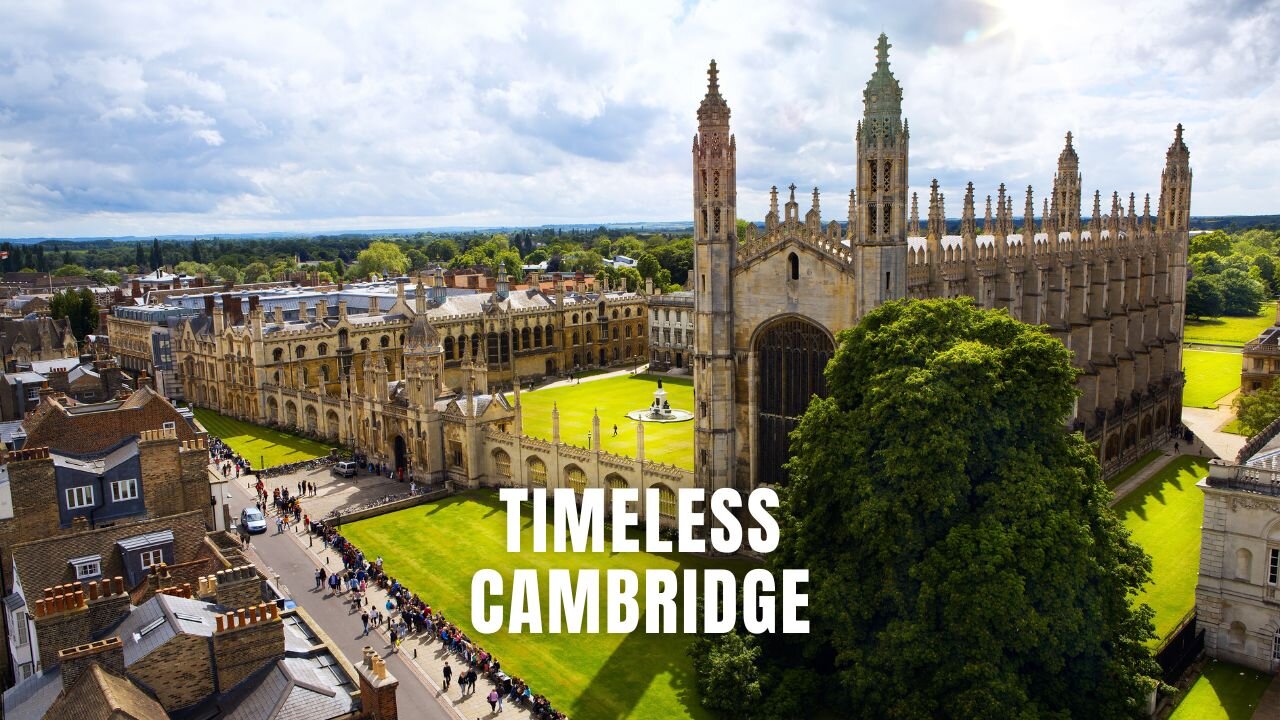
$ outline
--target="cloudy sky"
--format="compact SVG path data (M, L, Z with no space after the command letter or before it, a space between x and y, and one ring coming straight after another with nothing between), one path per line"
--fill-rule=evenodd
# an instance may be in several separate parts
M738 141L740 216L761 219L771 184L823 188L825 216L841 217L853 175L853 134L879 31L890 36L892 69L904 88L904 111L911 124L911 184L919 190L938 177L955 217L966 180L985 194L1000 184L1046 192L1066 130L1074 131L1086 189L1157 194L1160 169L1176 123L1183 122L1195 172L1193 215L1280 213L1280 2L1159 2L1043 5L1023 0L933 3L787 2L523 2L93 3L45 1L21 7L0 0L0 237L275 231L687 219L690 212L690 147L708 59L716 58Z

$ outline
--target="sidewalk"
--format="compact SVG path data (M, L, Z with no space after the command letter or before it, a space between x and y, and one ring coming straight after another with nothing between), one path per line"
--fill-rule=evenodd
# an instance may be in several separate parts
M419 633L403 639L398 654L401 659L418 667L439 702L449 707L463 720L496 717L499 713L492 712L486 699L489 692L497 686L485 676L479 675L474 692L464 697L460 693L456 680L467 668L461 656L448 652L438 640L427 642ZM328 572L342 569L341 556L316 539L313 547L308 547L305 534L290 533L294 542L314 560L317 567L325 567ZM367 643L385 657L393 652L384 625L381 629L370 629ZM366 592L366 605L384 610L388 595L380 588L370 585ZM501 716L505 718L533 718L532 713L524 706L505 700ZM453 680L447 692L441 690L444 663L447 659L454 672ZM324 602L343 603L350 607L350 595L346 593L335 596L326 589L323 594ZM353 631L360 628L359 614L349 609ZM521 668L504 668L504 672L518 676ZM431 598L424 598L429 604Z

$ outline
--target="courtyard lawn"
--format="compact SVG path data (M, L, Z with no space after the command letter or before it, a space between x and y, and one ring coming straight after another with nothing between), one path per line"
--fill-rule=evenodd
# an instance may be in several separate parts
M274 429L264 427L227 417L208 409L192 408L197 420L210 434L219 438L234 451L250 462L254 470L327 456L330 452L330 447L311 440Z
M659 377L651 375L622 376L586 381L577 384L547 388L521 393L523 434L546 440L552 437L551 415L553 404L558 408L560 439L568 444L589 448L593 411L599 410L602 450L634 458L637 448L635 422L625 416L628 412L649 407ZM676 423L644 423L645 459L693 469L694 420ZM692 379L663 377L662 381L671 408L694 412ZM613 435L613 425L617 426L617 436Z
M1154 625L1157 638L1151 645L1158 645L1180 622L1194 606L1203 516L1203 493L1194 485L1208 474L1207 459L1183 455L1173 460L1114 506L1117 515L1131 532L1131 536L1152 558L1151 581L1134 601L1148 603L1155 611Z
M1183 361L1186 378L1183 400L1184 405L1196 407L1215 408L1217 401L1239 388L1243 357L1240 353L1191 350L1183 350Z
M625 636L604 633L605 617L601 617L600 634L509 635L505 630L482 637L470 627L472 575L482 568L493 568L503 575L505 599L510 597L513 568L534 569L538 572L544 619L548 608L546 569L599 568L603 586L605 568L631 569L640 576L638 603L644 608L644 571L651 569L698 569L723 566L741 574L751 567L743 561L714 561L689 555L636 553L613 554L608 545L603 553L532 553L532 517L523 516L522 553L507 554L505 539L506 512L494 492L471 491L436 502L342 526L341 533L370 557L383 556L386 571L466 630L471 637L500 660L505 671L522 678L574 720L711 718L698 702L691 660L684 654L692 636L681 634L647 634L642 629ZM601 587L601 611L604 616L604 591ZM505 619L510 608L503 601Z
M1184 330L1184 338L1186 342L1241 346L1257 337L1261 331L1273 325L1276 319L1276 306L1274 302L1264 303L1257 315L1252 317L1231 317L1205 318L1197 320L1186 319Z
M1209 660L1199 678L1194 682L1168 720L1250 720L1262 696L1272 679L1269 675L1229 663Z

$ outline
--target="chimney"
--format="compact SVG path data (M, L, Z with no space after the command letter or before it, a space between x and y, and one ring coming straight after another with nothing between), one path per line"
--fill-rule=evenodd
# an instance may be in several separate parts
M125 677L125 668L123 654L123 645L118 635L101 640L60 650L58 654L58 663L61 667L62 691L67 692L93 663L100 665L106 671L118 677Z
M130 611L130 596L126 591L123 578L118 576L85 583L85 587L88 597L90 635L92 636L112 626Z
M356 667L359 677L359 685L362 704L372 720L398 720L398 711L396 697L398 681L387 669L384 661L369 645L363 648L363 657Z
M369 300L369 304L368 315L376 315L379 311L379 299L377 295L370 295Z
M250 295L248 301L249 299L249 312L251 315L260 308L260 297L257 295Z
M304 300L300 300L299 303L299 318L298 318L300 322L305 322L309 319L308 314L308 303Z
M215 630L213 636L213 659L219 688L226 689L232 688L267 664L283 658L285 654L285 635L277 606L273 603L261 603L215 617Z
M338 319L345 319L347 314L347 301L344 299L340 299L338 302Z
M204 307L205 316L212 317L215 313L215 296L211 294L203 295Z
M131 282L131 296L135 298L141 297L142 293L140 279L135 278Z
M214 592L216 604L230 608L244 607L259 604L262 600L261 580L254 565L251 564L216 572L216 585Z
M44 589L43 598L36 601L33 610L37 642L40 656L43 660L44 669L49 670L55 665L60 650L77 645L90 635L90 615L82 586L78 582Z

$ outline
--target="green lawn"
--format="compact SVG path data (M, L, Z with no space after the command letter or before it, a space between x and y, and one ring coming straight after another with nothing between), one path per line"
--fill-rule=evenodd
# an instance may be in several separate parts
M605 568L631 569L640 574L639 607L644 608L644 571L651 568L694 569L717 566L744 572L749 566L742 562L709 561L697 556L638 553L612 554L608 545L604 554L531 553L532 519L524 516L522 554L508 554L505 549L505 509L493 492L473 491L432 503L343 526L341 533L371 557L383 556L386 571L467 630L470 636L500 659L504 670L528 681L532 689L547 696L556 707L575 720L710 718L697 701L692 665L685 651L692 636L681 634L646 634L642 629L627 636L604 633L604 591L601 587L601 633L593 634L508 635L505 630L484 637L471 631L470 593L473 573L491 567L504 575L504 591L510 596L512 568L538 570L544 626L548 605L545 570L555 567L573 571L585 567L600 568L602 585Z
M563 442L582 447L591 447L588 438L591 431L593 412L598 409L601 422L601 446L603 450L631 457L636 455L635 421L626 418L626 413L650 406L658 377L649 375L615 377L521 393L523 434L547 440L552 436L551 415L553 403L557 406L560 418L560 437ZM694 420L678 423L644 423L646 459L675 465L687 469L693 469ZM672 408L694 411L692 379L663 377L662 381ZM615 423L618 430L617 436L612 435Z
M226 417L211 410L200 408L192 408L196 417L209 433L219 438L236 452L249 461L254 469L259 469L311 459L328 455L331 448L323 444L291 434Z
M1152 582L1136 597L1136 602L1147 602L1155 611L1156 644L1169 633L1194 605L1203 518L1203 493L1194 485L1209 472L1205 458L1182 456L1173 460L1113 507L1131 533L1131 537L1152 557Z
M1118 474L1107 479L1106 483L1109 488L1114 489L1124 482L1128 480L1159 457L1163 456L1163 452L1159 449L1150 451L1140 458L1132 463Z
M1186 406L1214 408L1218 400L1239 388L1243 357L1240 353L1189 350L1183 350L1183 361L1186 378L1183 401Z
M1247 435L1244 429L1243 429L1239 420L1236 419L1229 422L1220 429L1221 432L1238 435Z
M1273 325L1276 319L1275 302L1264 303L1259 313L1253 317L1224 317L1193 320L1186 320L1184 330L1184 339L1188 342L1241 346L1257 337L1261 331Z
M1168 720L1248 720L1252 717L1258 703L1272 679L1269 675L1229 663L1209 660L1199 678L1194 682Z

